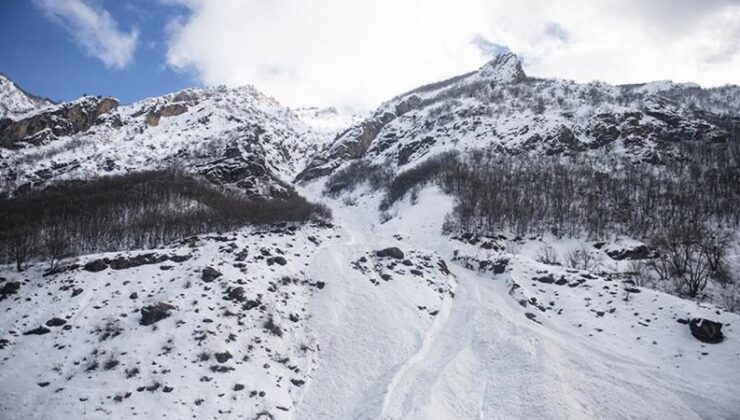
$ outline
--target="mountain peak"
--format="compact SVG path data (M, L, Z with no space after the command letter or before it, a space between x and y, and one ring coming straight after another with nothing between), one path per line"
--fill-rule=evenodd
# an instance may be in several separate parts
M522 68L521 62L518 56L512 53L504 53L498 55L479 69L479 74L486 79L492 79L493 81L507 83L516 83L522 81L526 76Z
M53 103L48 100L28 93L21 88L14 82L0 72L0 118L13 118L28 113L37 111L49 106Z

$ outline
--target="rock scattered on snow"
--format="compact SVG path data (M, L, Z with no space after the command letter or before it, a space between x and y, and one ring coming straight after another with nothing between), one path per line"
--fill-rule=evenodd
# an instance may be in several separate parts
M170 311L175 309L175 307L169 304L162 302L158 302L157 304L146 306L141 309L141 320L139 321L140 325L145 326L151 325L157 322L170 316Z
M721 330L723 325L722 323L717 322L701 318L695 318L690 320L689 324L690 330L693 336L700 341L713 344L723 342L724 336Z

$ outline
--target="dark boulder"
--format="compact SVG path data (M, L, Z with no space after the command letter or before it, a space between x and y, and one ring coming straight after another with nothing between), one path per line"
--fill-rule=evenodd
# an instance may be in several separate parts
M228 291L226 296L225 299L233 301L242 302L246 301L246 298L244 288L240 286L237 287L233 288L232 288Z
M184 262L190 259L193 256L185 254L187 255L173 255L169 258L172 262L179 263Z
M51 330L45 327L41 326L40 327L24 332L23 335L43 335L49 333Z
M403 259L405 255L403 251L396 247L390 247L385 249L376 251L376 255L379 257L388 257L396 259Z
M146 306L141 309L141 313L142 317L140 321L139 320L140 325L145 326L151 325L157 322L170 316L169 311L174 310L175 307L166 303L160 302L153 305Z
M222 273L215 269L211 267L207 267L202 270L202 280L207 283L212 282L216 279L222 276Z
M615 260L640 260L650 258L655 254L645 245L637 245L637 246L630 248L611 250L606 251L607 255L611 258Z
M55 317L46 322L46 326L51 327L59 327L64 325L67 321L63 319Z
M243 310L247 311L260 306L261 305L261 301L257 300L247 300L242 306Z
M98 260L91 261L85 264L84 266L84 270L91 272L99 272L104 270L108 268L108 264L102 259L96 259Z
M694 318L690 320L689 325L692 335L697 339L702 342L714 344L722 342L724 338L722 331L721 331L723 324L721 323L701 318Z
M1 301L11 295L17 293L20 287L20 283L18 282L7 282L1 287L0 288L0 301Z
M224 363L226 362L233 357L230 352L226 351L222 352L213 354L219 363Z
M127 257L119 257L109 261L109 264L112 269L120 270L138 267L143 265L156 264L166 261L170 258L165 255L159 255L152 253L148 254L143 254Z
M547 284L551 284L555 282L555 280L554 275L551 273L545 276L537 277L533 278L533 280L543 283Z
M268 265L278 264L282 266L286 265L287 261L284 257L280 256L276 256L268 259L267 262Z

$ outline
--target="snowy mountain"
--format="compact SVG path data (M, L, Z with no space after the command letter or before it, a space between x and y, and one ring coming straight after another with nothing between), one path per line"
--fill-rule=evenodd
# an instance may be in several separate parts
M517 56L504 53L474 72L412 90L383 104L368 118L329 108L288 109L252 87L190 89L125 105L112 98L92 97L30 109L0 124L0 206L34 210L0 222L0 419L194 418L275 419L740 419L740 242L738 205L738 165L732 152L740 142L740 88L705 88L665 81L623 87L527 77ZM655 228L685 210L691 220L709 215L698 268L688 264L681 273L660 265L669 256L647 237L630 237L601 213L615 215L619 222L644 216ZM582 213L601 233L500 229L483 235L474 225L453 224L489 210L524 212L544 224L540 203L547 201L556 216ZM233 225L234 220L274 220L306 201L271 200L292 189L313 203L324 203L332 213L264 225ZM705 281L700 294L681 294L680 279L692 270ZM525 200L498 184L527 185L542 201ZM595 217L570 198L606 203ZM482 166L528 157L495 173ZM557 183L568 170L587 181ZM465 151L486 153L491 159L468 160ZM610 180L630 179L623 188L608 190ZM684 259L690 260L699 241L693 237ZM728 150L725 161L705 151ZM96 242L74 248L63 240ZM655 267L668 277L658 280L648 267ZM515 204L497 202L499 190ZM521 171L546 160L552 165ZM213 214L227 218L209 226ZM687 206L704 199L706 206Z
M667 159L683 158L675 142L723 143L740 138L740 87L732 86L704 90L693 84L651 83L643 85L613 86L602 83L579 84L569 81L526 77L518 58L511 53L496 57L477 71L418 88L382 104L371 117L351 127L336 140L328 151L317 156L298 178L306 180L328 174L346 161L365 157L397 167L410 166L424 157L447 151L489 150L500 155L530 154L567 156L582 153L626 156L636 161L658 163Z
M205 177L218 185L227 185L256 196L272 196L284 190L283 181L291 179L304 166L306 157L317 151L324 139L288 109L251 87L233 89L219 87L187 90L122 106L113 98L86 97L72 102L59 104L32 115L0 125L0 145L6 146L0 166L0 175L5 183L5 191L10 192L65 179L76 179L177 166Z
M50 100L42 98L29 94L16 85L15 83L0 73L0 120L6 118L17 118L23 115L41 110L52 105Z

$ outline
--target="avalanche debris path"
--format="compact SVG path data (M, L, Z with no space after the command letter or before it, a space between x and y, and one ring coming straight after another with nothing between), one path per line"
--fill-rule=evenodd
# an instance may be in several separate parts
M342 237L325 246L315 257L309 271L314 278L332 278L326 292L313 298L311 328L317 335L321 350L315 375L297 408L298 418L347 419L509 419L514 418L581 419L598 418L629 419L638 418L667 419L732 418L731 401L715 410L710 392L706 389L697 389L680 377L681 373L663 369L622 348L605 348L545 317L540 325L526 318L521 307L509 294L505 279L471 271L451 260L453 251L458 245L439 235L440 208L435 216L413 212L436 207L431 203L404 210L404 216L381 225L369 205L350 207L333 205L335 220L344 229ZM409 297L374 286L349 266L361 254L396 245L404 251L434 252L444 259L456 279L455 297L444 299L433 322L421 322L401 309Z

